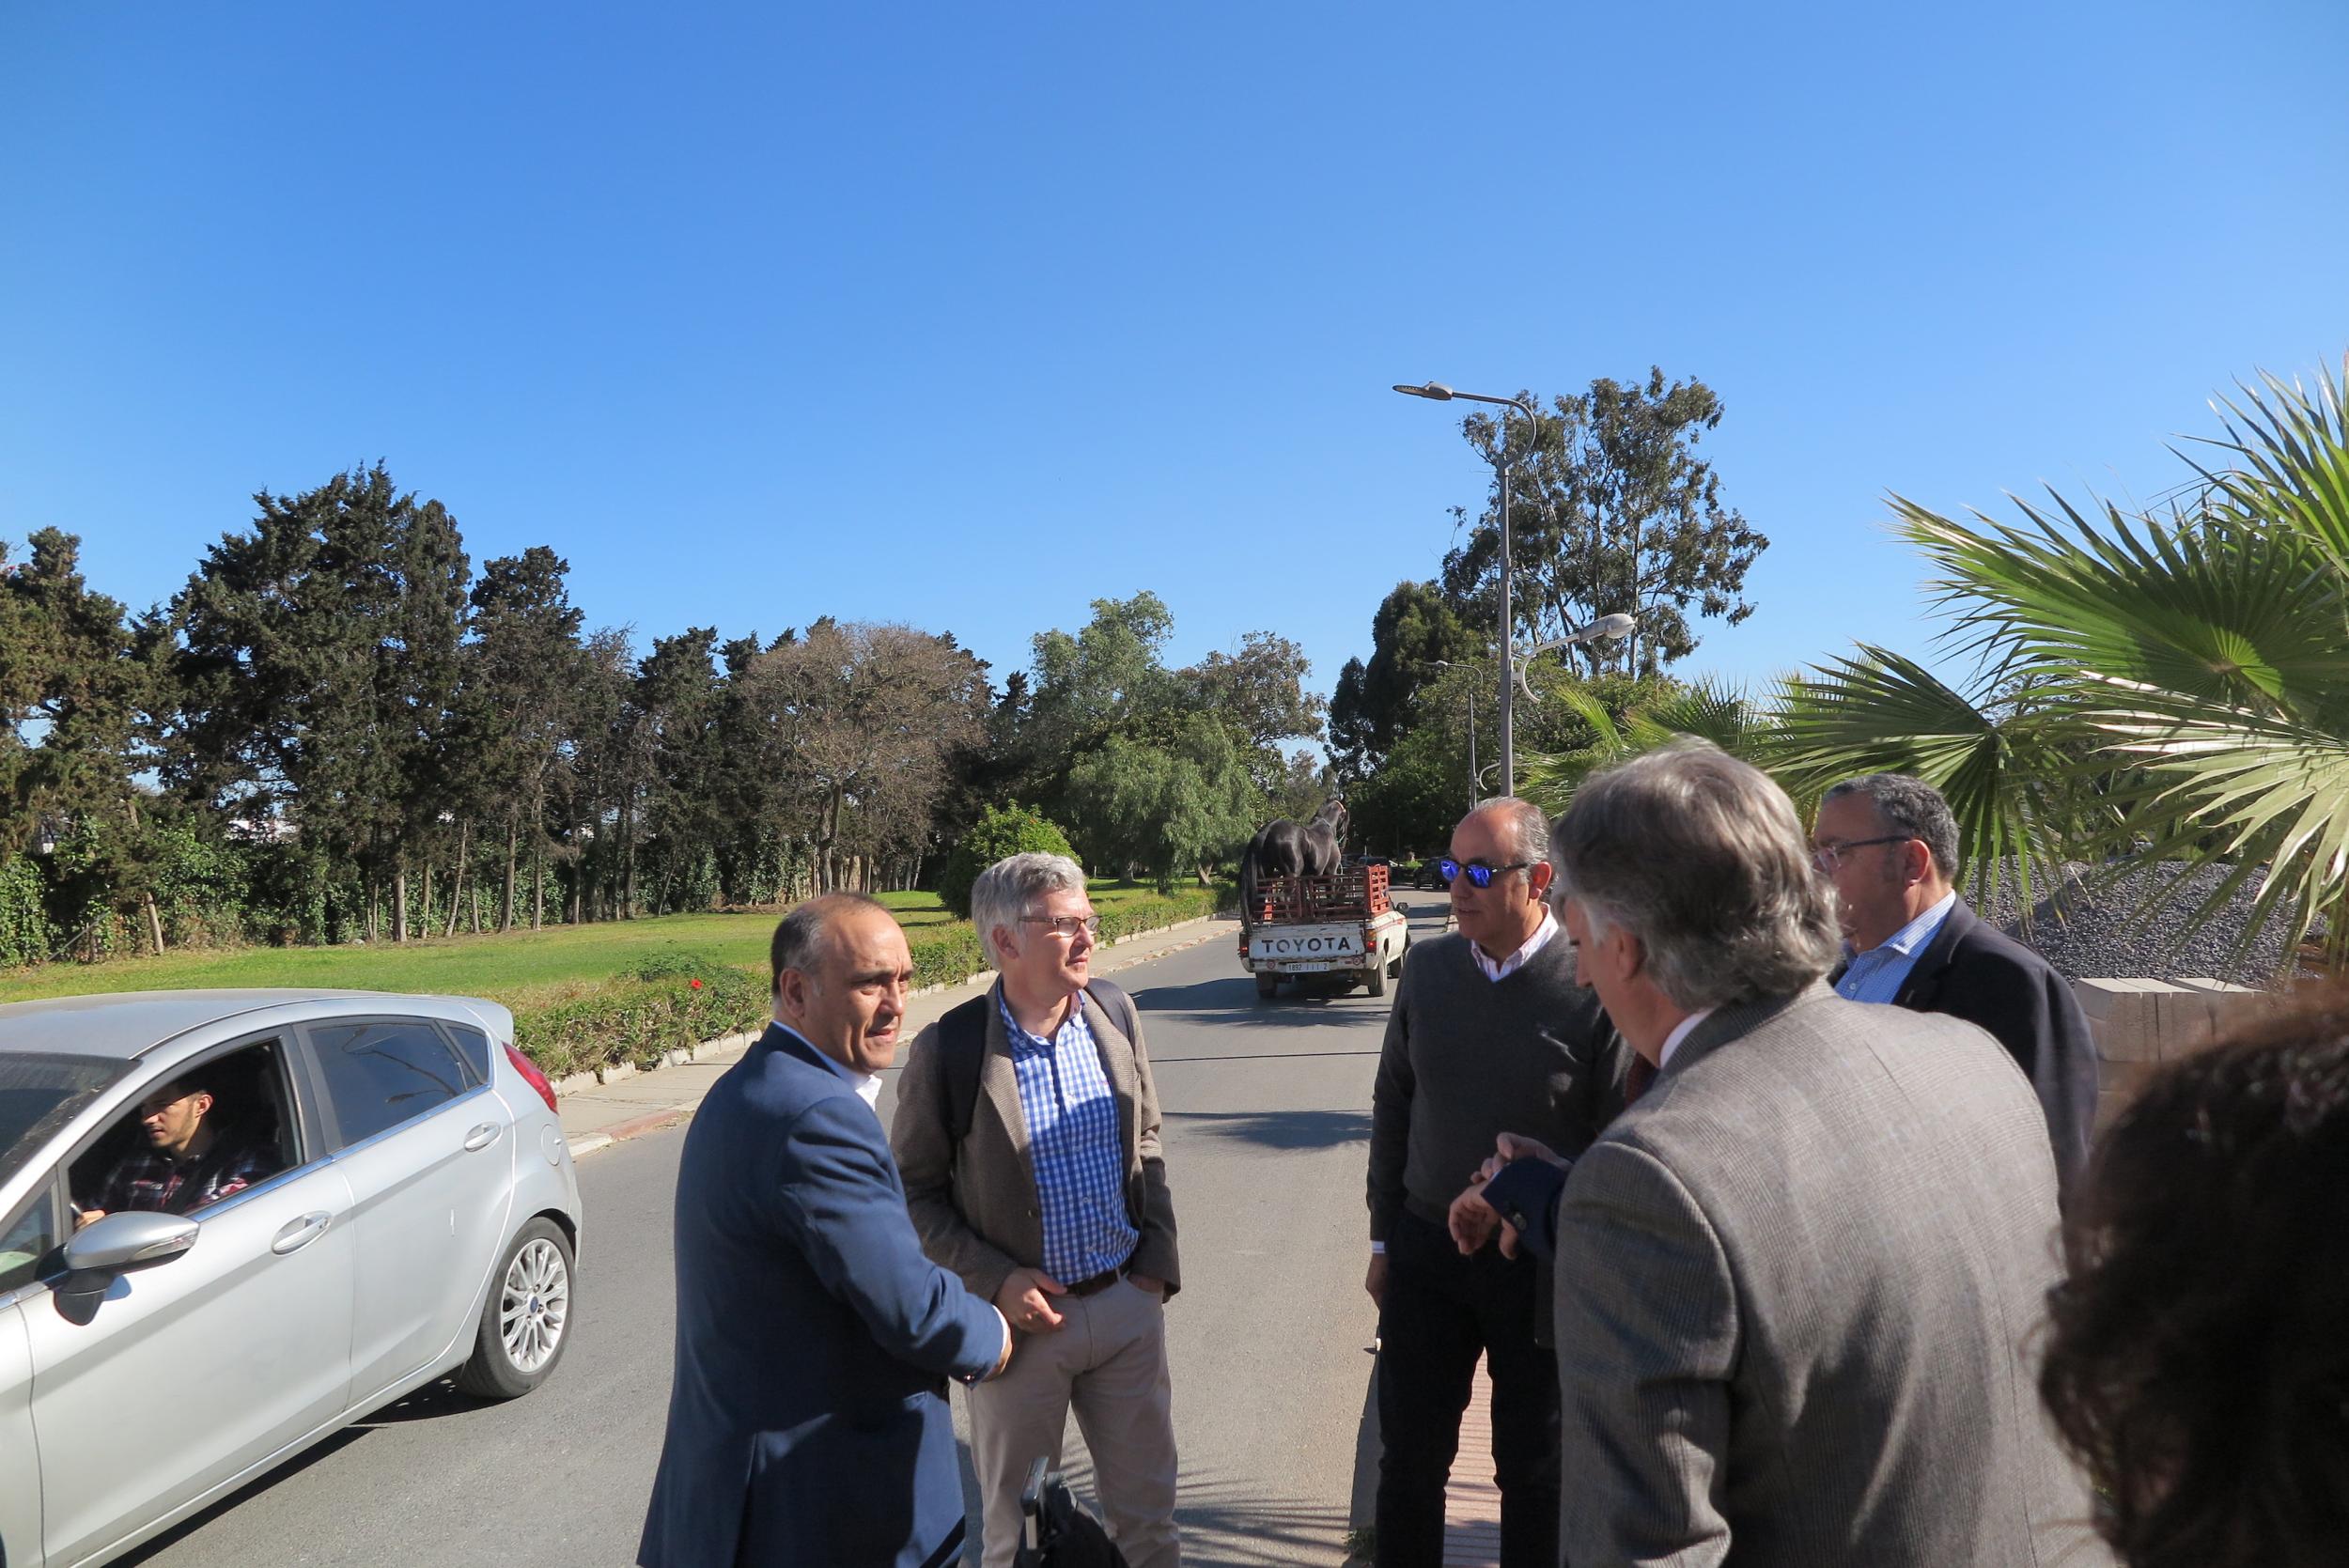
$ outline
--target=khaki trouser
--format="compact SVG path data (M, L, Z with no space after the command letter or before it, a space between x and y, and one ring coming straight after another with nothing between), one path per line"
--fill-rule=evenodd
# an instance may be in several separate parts
M1055 1331L1019 1335L1006 1374L968 1389L973 1466L983 1502L983 1568L1010 1568L1023 1531L1019 1498L1032 1463L1041 1455L1060 1468L1068 1413L1073 1410L1094 1465L1098 1500L1109 1532L1132 1568L1178 1568L1179 1553L1173 1515L1177 1476L1162 1303L1156 1295L1121 1281L1091 1296L1052 1298L1066 1321Z

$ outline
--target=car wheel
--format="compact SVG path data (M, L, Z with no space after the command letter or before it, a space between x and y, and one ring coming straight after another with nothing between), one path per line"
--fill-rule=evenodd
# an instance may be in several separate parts
M1373 966L1363 973L1362 979L1369 995L1375 998L1386 995L1388 987L1388 971L1386 962L1382 959L1374 962Z
M490 1284L473 1356L455 1375L459 1389L485 1399L511 1399L531 1391L552 1373L568 1344L573 1297L572 1250L561 1228L541 1216L525 1224L510 1245Z
M1274 998L1278 990L1279 981L1277 973L1260 973L1254 975L1257 998L1261 1001L1268 1001Z

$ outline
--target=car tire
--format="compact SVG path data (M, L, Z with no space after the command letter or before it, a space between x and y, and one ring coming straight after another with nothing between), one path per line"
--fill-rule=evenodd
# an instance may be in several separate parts
M1381 959L1375 962L1362 977L1368 994L1375 998L1386 996L1388 986L1388 969L1385 961Z
M1273 1000L1277 993L1279 983L1278 975L1274 973L1259 973L1254 976L1257 999L1261 1001Z
M454 1377L459 1390L484 1399L507 1400L529 1392L549 1376L568 1347L572 1324L573 1252L566 1234L550 1219L538 1216L523 1226L509 1245L492 1278L479 1324L474 1354Z

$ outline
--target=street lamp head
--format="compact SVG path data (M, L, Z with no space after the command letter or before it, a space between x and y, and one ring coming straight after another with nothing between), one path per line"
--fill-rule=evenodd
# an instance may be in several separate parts
M1638 622L1632 615L1622 613L1613 613L1600 618L1585 628L1580 635L1587 640L1599 640L1619 638L1629 634L1637 629Z
M1394 384L1392 390L1402 394L1440 401L1453 399L1455 395L1449 386L1431 380L1421 385Z

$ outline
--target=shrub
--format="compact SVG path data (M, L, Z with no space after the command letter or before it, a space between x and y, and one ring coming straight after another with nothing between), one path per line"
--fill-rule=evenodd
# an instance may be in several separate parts
M628 975L541 1005L515 1005L517 1046L552 1077L624 1063L650 1065L665 1051L758 1028L772 1012L763 972L725 964L680 947L646 957ZM967 923L908 935L915 987L958 984L988 968L975 932ZM1169 894L1122 899L1102 913L1102 941L1211 914L1233 895L1230 889L1190 888Z
M1074 852L1063 830L1037 812L1016 804L988 808L949 856L939 873L937 892L942 903L960 919L970 918L970 893L977 876L987 867L1010 855L1028 852L1046 852L1072 856Z
M37 863L21 856L0 867L0 967L13 967L40 962L48 957L58 936L44 912L45 883Z
M658 1061L663 1052L756 1028L771 1011L765 986L747 970L682 955L662 955L642 965L636 977L612 981L584 993L537 1008L516 1008L516 1044L551 1077L626 1062L645 1066Z

